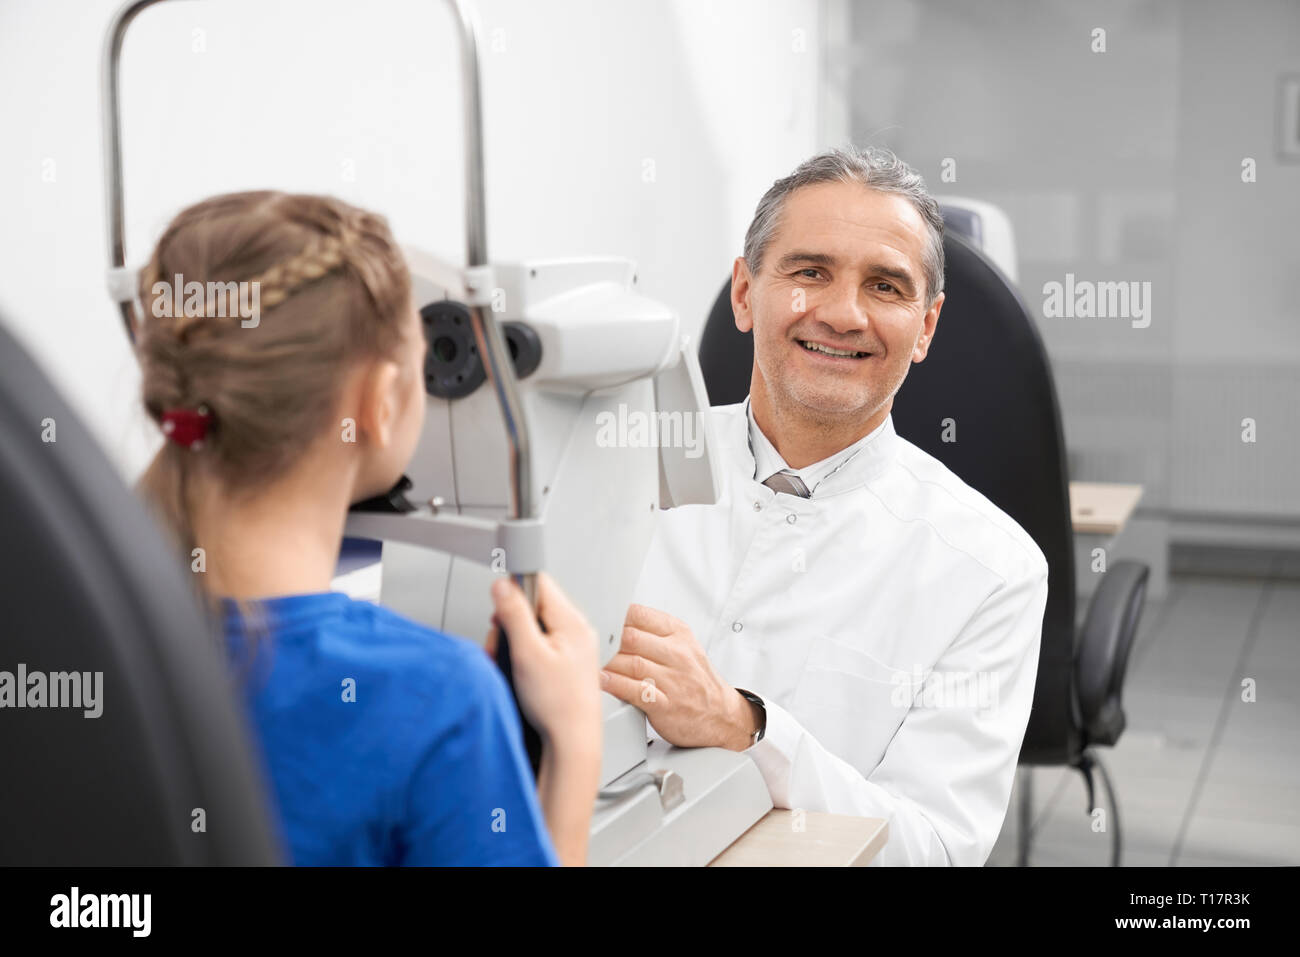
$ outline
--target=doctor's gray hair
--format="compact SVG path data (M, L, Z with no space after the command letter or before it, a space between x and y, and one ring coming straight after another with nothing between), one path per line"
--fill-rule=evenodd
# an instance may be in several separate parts
M877 147L858 148L851 146L824 151L803 162L789 175L774 182L761 199L745 237L743 255L752 275L757 274L780 221L786 198L801 187L834 182L858 183L873 190L901 195L910 201L925 222L929 240L924 251L922 266L925 275L927 290L925 302L928 309L943 290L944 282L943 220L938 204L929 193L920 174L887 148Z

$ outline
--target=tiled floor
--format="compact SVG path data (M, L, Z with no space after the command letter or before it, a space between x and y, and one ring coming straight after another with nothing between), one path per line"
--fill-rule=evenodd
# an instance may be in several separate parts
M1300 582L1288 578L1260 579L1183 576L1172 579L1168 597L1162 604L1148 603L1133 653L1123 699L1129 725L1115 748L1098 750L1117 788L1124 865L1300 865ZM1030 865L1107 865L1110 853L1110 832L1093 832L1083 778L1076 770L1033 769L1034 839ZM1016 863L1018 786L989 866ZM1255 682L1255 702L1243 702L1243 679ZM1098 782L1098 804L1108 806Z

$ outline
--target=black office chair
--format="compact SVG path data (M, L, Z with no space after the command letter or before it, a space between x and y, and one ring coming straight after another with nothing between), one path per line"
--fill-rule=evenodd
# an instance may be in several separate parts
M103 672L99 717L87 717L85 707L0 708L0 755L5 756L0 789L0 865L212 865L280 863L281 855L271 824L267 795L219 646L184 579L189 574L81 423L8 332L0 324L0 672L36 674ZM62 678L61 700L75 692Z
M1128 658L1143 606L1148 569L1143 563L1115 561L1099 582L1081 629L1075 630L1075 576L1064 437L1050 365L1035 324L1009 281L985 256L950 229L945 234L945 300L936 335L925 361L912 366L892 408L897 433L933 456L1017 521L1041 548L1049 564L1049 587L1033 706L1019 760L1021 766L1066 765L1080 770L1088 786L1088 811L1095 807L1092 770L1098 768L1111 806L1112 865L1118 865L1122 846L1113 784L1092 748L1116 743L1125 725L1121 696ZM711 405L742 402L749 391L753 358L752 337L735 329L728 279L716 300L701 337L699 357ZM1019 862L1026 865L1032 838L1028 787L1021 791ZM955 419L958 442L942 442L944 419Z

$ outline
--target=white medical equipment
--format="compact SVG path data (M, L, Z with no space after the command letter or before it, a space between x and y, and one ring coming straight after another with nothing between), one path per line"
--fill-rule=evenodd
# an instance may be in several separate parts
M670 308L637 293L634 264L624 259L581 259L491 263L487 253L477 23L463 0L448 0L457 23L464 97L467 263L461 268L414 249L406 251L429 345L426 425L403 487L390 494L388 511L353 511L346 534L383 541L382 601L397 611L448 632L476 638L486 633L492 609L488 585L497 574L511 573L535 603L535 575L544 568L573 598L600 635L602 665L617 652L625 614L648 549L657 508L716 501L718 484L706 394L695 355ZM680 749L648 740L641 711L604 694L603 788L593 821L588 863L703 865L727 847L772 807L765 783L750 757L720 749ZM126 268L120 130L119 58L125 30L140 11L164 0L129 0L110 21L102 63L104 149L110 262L108 286L132 335L137 271Z

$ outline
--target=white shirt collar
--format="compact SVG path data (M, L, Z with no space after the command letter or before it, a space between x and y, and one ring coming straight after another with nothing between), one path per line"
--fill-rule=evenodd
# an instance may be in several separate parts
M822 488L823 493L836 490L844 482L858 484L893 455L895 435L890 415L874 430L850 446L802 469L791 469L755 421L748 396L745 405L749 448L754 460L753 479L760 483L777 472L787 471L798 476L810 491L810 495L815 495L820 487L834 476L834 481Z

